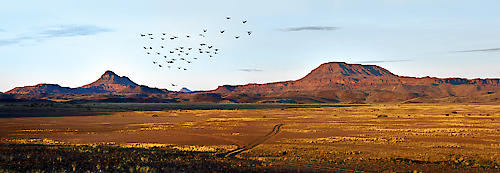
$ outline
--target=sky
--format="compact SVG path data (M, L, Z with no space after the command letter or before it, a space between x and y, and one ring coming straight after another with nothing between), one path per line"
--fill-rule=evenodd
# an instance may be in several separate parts
M112 0L88 0L84 1L70 0L20 0L2 2L0 12L0 92L5 92L17 86L35 85L41 83L54 83L66 87L78 87L94 81L108 69L120 75L128 77L138 84L175 90L186 87L192 90L210 90L226 84L263 83L299 79L321 64L332 61L379 65L398 75L420 77L500 78L500 9L500 1L494 0L316 0L261 0L245 1L223 0L152 0L134 1ZM178 36L190 35L195 36L207 28L207 38L201 38L220 49L221 53L214 58L202 58L185 66L188 70L177 70L160 68L151 61L159 61L145 54L144 46L159 45L139 36L144 33L166 33ZM194 45L201 41L184 39L167 46ZM227 37L217 36L217 31L227 29ZM244 31L253 31L251 36L244 35ZM234 39L231 35L241 35L241 39ZM248 20L247 24L242 25L241 20ZM228 15L232 20L225 20Z

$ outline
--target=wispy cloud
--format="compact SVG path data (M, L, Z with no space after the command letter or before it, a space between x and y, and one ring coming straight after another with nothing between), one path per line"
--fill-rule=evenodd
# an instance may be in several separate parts
M403 60L375 60L361 61L355 62L358 63L385 63L400 62L404 62L411 61L413 60L405 59Z
M458 53L462 53L477 52L495 52L500 51L500 48L490 48L488 49L480 49L468 50L454 51L452 52Z
M61 26L50 27L43 30L39 32L32 34L26 34L28 35L7 39L0 39L0 46L4 46L16 44L20 43L24 41L43 41L47 39L53 38L68 37L85 36L98 34L104 32L109 32L113 30L105 28L100 27L91 25L59 25Z
M301 27L294 27L284 28L280 30L283 31L290 32L293 31L330 31L339 29L338 27L326 26L303 26Z
M259 72L263 70L259 69L238 69L238 71L249 72Z

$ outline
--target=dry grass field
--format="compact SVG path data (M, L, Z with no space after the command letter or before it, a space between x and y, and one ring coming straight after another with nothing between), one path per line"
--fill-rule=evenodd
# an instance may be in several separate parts
M482 105L426 104L403 104L401 105L374 105L354 107L288 108L268 109L200 110L132 111L107 113L102 115L88 116L0 118L0 135L2 143L17 143L67 145L83 145L114 146L122 148L169 148L181 151L187 151L213 153L213 157L217 157L224 153L242 149L233 156L237 159L256 161L270 167L275 166L286 167L296 170L302 168L315 171L358 172L413 172L500 172L500 105Z

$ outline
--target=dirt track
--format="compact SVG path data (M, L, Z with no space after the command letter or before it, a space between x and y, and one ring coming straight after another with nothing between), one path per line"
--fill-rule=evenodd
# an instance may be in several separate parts
M251 149L263 143L269 139L270 138L277 135L280 131L281 126L285 125L283 124L278 124L273 127L273 130L264 136L260 137L248 144L240 148L230 151L226 153L221 154L221 156L228 157L233 157L243 152Z

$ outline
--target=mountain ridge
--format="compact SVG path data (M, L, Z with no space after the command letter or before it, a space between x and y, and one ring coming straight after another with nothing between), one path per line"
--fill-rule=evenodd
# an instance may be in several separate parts
M440 102L444 100L448 102L494 102L500 100L500 79L495 78L481 79L423 77L419 78L395 75L388 70L375 65L350 64L343 62L329 62L322 64L300 79L260 84L232 85L222 85L213 90L192 92L181 92L186 90L182 90L178 92L171 92L165 89L159 89L137 84L125 76L119 76L113 72L108 70L97 80L81 87L75 88L62 87L56 84L40 84L33 86L17 87L5 93L8 94L30 96L42 98L46 95L83 94L91 95L100 94L114 94L114 97L126 97L143 98L175 100L179 102L221 102L250 103L258 102L267 103L368 103L395 102ZM64 96L70 99L75 96Z

